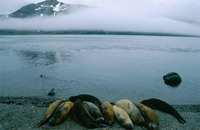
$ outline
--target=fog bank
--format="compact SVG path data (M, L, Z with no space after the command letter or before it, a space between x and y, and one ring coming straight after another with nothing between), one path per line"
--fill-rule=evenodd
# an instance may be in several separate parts
M82 4L87 5L92 7L85 10L78 11L67 15L60 15L40 18L40 17L22 19L18 19L10 18L12 19L1 20L0 25L0 29L4 29L31 30L31 29L38 30L98 30L121 31L151 32L179 33L184 34L191 34L200 35L200 11L198 11L200 7L200 2L197 0L139 0L130 0L126 1L122 0L59 0L67 4ZM16 8L24 5L29 2L33 2L36 3L42 0L29 0L27 3L27 0L19 0L19 2L11 2L16 4L11 4L7 10L7 12L5 8L0 9L1 12L11 13L11 7ZM6 0L9 2L10 0Z

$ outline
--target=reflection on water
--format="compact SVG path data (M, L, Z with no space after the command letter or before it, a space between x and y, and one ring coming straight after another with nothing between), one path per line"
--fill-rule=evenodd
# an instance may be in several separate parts
M149 98L159 98L173 104L193 104L200 103L199 99L200 87L200 59L199 61L200 47L199 38L171 37L132 36L105 36L93 35L91 36L77 35L64 36L58 35L33 36L30 35L26 36L0 36L0 60L1 64L0 75L1 84L0 89L0 96L47 96L48 92L53 88L55 88L56 98L65 98L82 93L86 93L94 95L98 97L102 100L116 101L123 98L127 98L133 101L140 101ZM162 76L169 72L175 72L179 73L182 79L182 83L175 89L165 85Z
M23 57L25 59L23 60L29 63L27 64L34 65L44 65L46 66L54 64L57 62L56 53L57 52L47 51L43 52L39 51L27 50L21 50L16 53Z

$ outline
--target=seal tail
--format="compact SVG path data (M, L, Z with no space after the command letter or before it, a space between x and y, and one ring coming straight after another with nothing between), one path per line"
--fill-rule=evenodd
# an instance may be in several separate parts
M179 114L179 116L175 118L182 124L187 123L186 120L184 120Z
M33 128L37 128L42 126L43 125L49 121L47 120L49 119L45 118L44 119L35 124L34 124Z
M182 116L173 108L174 109L174 113L168 113L170 114L176 118L179 122L180 123L182 124L187 123L186 120L184 120Z

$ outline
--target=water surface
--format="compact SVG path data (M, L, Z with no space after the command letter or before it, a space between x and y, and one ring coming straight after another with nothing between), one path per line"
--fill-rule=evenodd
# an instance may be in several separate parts
M149 98L159 98L171 104L200 104L200 38L184 37L170 37L148 36L136 36L114 35L32 35L6 36L0 35L0 96L32 96L47 97L47 93L53 88L55 88L56 98L67 98L71 96L83 93L93 94L102 100L116 101L120 99L127 98L136 102ZM162 77L169 72L177 72L182 78L182 82L176 89L165 85Z

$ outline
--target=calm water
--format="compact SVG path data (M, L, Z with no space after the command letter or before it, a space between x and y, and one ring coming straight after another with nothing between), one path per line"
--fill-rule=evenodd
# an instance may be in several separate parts
M90 35L54 35L34 36L30 35L24 36L4 36L0 35L0 96L34 96L47 97L47 93L53 88L55 88L56 98L67 98L71 96L83 93L93 94L102 100L116 101L120 99L127 98L135 102L150 98L159 98L166 101L171 104L200 104L200 38L176 37L142 36ZM162 77L167 73L173 71L179 73L182 78L182 82L176 89L165 85Z

